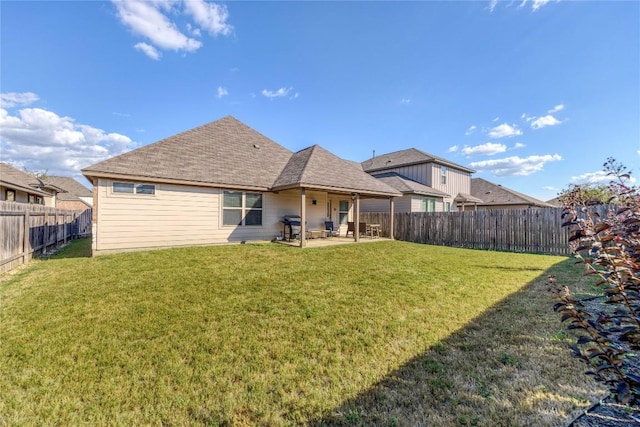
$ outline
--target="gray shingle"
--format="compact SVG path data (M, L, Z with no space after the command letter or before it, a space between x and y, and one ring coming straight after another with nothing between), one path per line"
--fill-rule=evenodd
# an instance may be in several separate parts
M318 145L310 147L293 154L290 160L278 179L274 182L273 189L276 190L290 188L317 188L347 192L396 196L401 195L398 191L373 177L351 162L340 158Z
M291 156L290 151L230 116L192 129L88 167L81 171L88 177L103 174L113 174L144 178L165 179L206 183L222 186L238 186L268 189L279 175Z
M483 199L481 205L515 205L522 204L540 207L554 207L551 204L499 185L497 185L481 178L473 178L471 181L471 195L478 198Z
M5 163L0 163L0 182L6 184L6 186L35 194L46 196L52 195L46 192L45 192L40 189L44 184L34 176L26 172L21 171Z
M365 171L370 173L398 167L424 163L435 163L454 168L473 174L475 170L465 167L445 159L414 148L407 149L374 157L374 158L362 162L362 166Z
M60 200L79 200L79 197L92 197L92 191L87 188L71 177L57 176L48 176L46 180L48 183L56 186L66 191L66 193L60 193L56 198Z

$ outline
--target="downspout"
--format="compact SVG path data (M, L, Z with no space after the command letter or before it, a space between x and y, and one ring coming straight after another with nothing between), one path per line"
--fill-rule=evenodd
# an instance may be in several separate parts
M389 198L390 202L390 206L389 211L390 211L389 228L389 238L393 240L394 238L394 197Z
M355 242L359 242L359 231L360 227L359 226L360 222L359 218L360 212L360 196L358 192L355 196L355 203L354 208L355 214L355 223L354 225L355 229L354 234L354 238Z
M306 193L304 188L301 188L301 210L300 208L301 213L300 236L299 235L300 241L300 247L302 248L306 246Z

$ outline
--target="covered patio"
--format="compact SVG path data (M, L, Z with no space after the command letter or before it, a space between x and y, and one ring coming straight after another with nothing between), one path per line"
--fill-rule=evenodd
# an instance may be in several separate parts
M330 245L334 239L336 245L343 240L347 242L367 241L356 231L351 238L335 237L325 238L321 235L309 236L309 231L317 231L317 225L327 219L340 226L342 235L346 234L347 221L353 222L356 230L360 230L360 199L365 198L388 199L389 209L393 214L394 197L403 196L400 192L381 181L363 172L360 165L341 159L319 146L315 145L293 155L273 187L273 192L298 192L299 198L300 236L317 237L313 239L302 238L297 240L282 242L303 247L313 242L314 245ZM312 199L312 204L308 203L307 192L316 194L321 193L327 204L326 214L322 209L314 209L310 216L307 210L318 206L318 199ZM337 209L331 202L338 203L343 200L348 206L348 210ZM314 243L320 240L324 243ZM379 238L371 239L376 242ZM393 239L392 233L389 237Z

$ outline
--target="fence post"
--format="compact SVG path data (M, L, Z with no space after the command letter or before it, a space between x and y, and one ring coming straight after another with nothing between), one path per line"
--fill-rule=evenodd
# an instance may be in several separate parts
M59 218L58 213L56 210L54 217L55 222L54 235L55 244L56 248L58 247L59 235Z
M30 218L29 211L25 209L23 219L24 217L23 230L23 240L22 244L23 254L23 264L26 264L28 261L28 255L30 247Z

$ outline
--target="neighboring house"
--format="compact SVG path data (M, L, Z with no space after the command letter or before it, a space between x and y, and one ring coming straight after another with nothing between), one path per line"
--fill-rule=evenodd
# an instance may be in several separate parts
M445 206L444 199L449 197L449 195L401 175L396 172L385 172L371 175L377 179L401 192L403 196L394 200L394 212L435 212L438 207ZM361 212L384 212L389 211L389 203L379 199L362 200Z
M378 176L390 173L398 174L390 184L399 191L403 192L405 201L394 212L447 211L456 210L454 199L459 194L469 194L471 175L475 171L445 159L430 154L415 148L412 148L374 157L361 163L362 169L373 176ZM382 206L376 206L370 201L363 201L363 210L371 211ZM409 187L416 188L414 183L423 184L421 188L413 193L405 191ZM389 181L388 176L383 177Z
M471 196L480 200L477 204L469 203L464 205L464 210L499 209L520 209L534 207L555 207L548 203L493 183L481 178L473 178L471 181Z
M39 179L28 173L17 169L5 163L0 163L0 200L5 201L12 202L36 204L52 207L56 207L56 196L65 191L55 185Z
M338 157L317 145L293 153L232 117L218 120L123 154L83 169L83 174L92 182L94 191L93 254L152 248L265 240L282 237L285 230L282 221L286 215L300 215L302 236L308 230L322 230L327 219L341 225L343 235L346 231L348 221L358 221L360 199L375 198L385 199L390 205L401 193L369 175L353 163ZM299 245L306 245L303 237Z
M92 207L93 201L93 196L92 191L71 177L59 176L46 176L46 182L56 186L66 191L66 192L58 194L56 202L56 208L65 209L79 211L83 211Z

